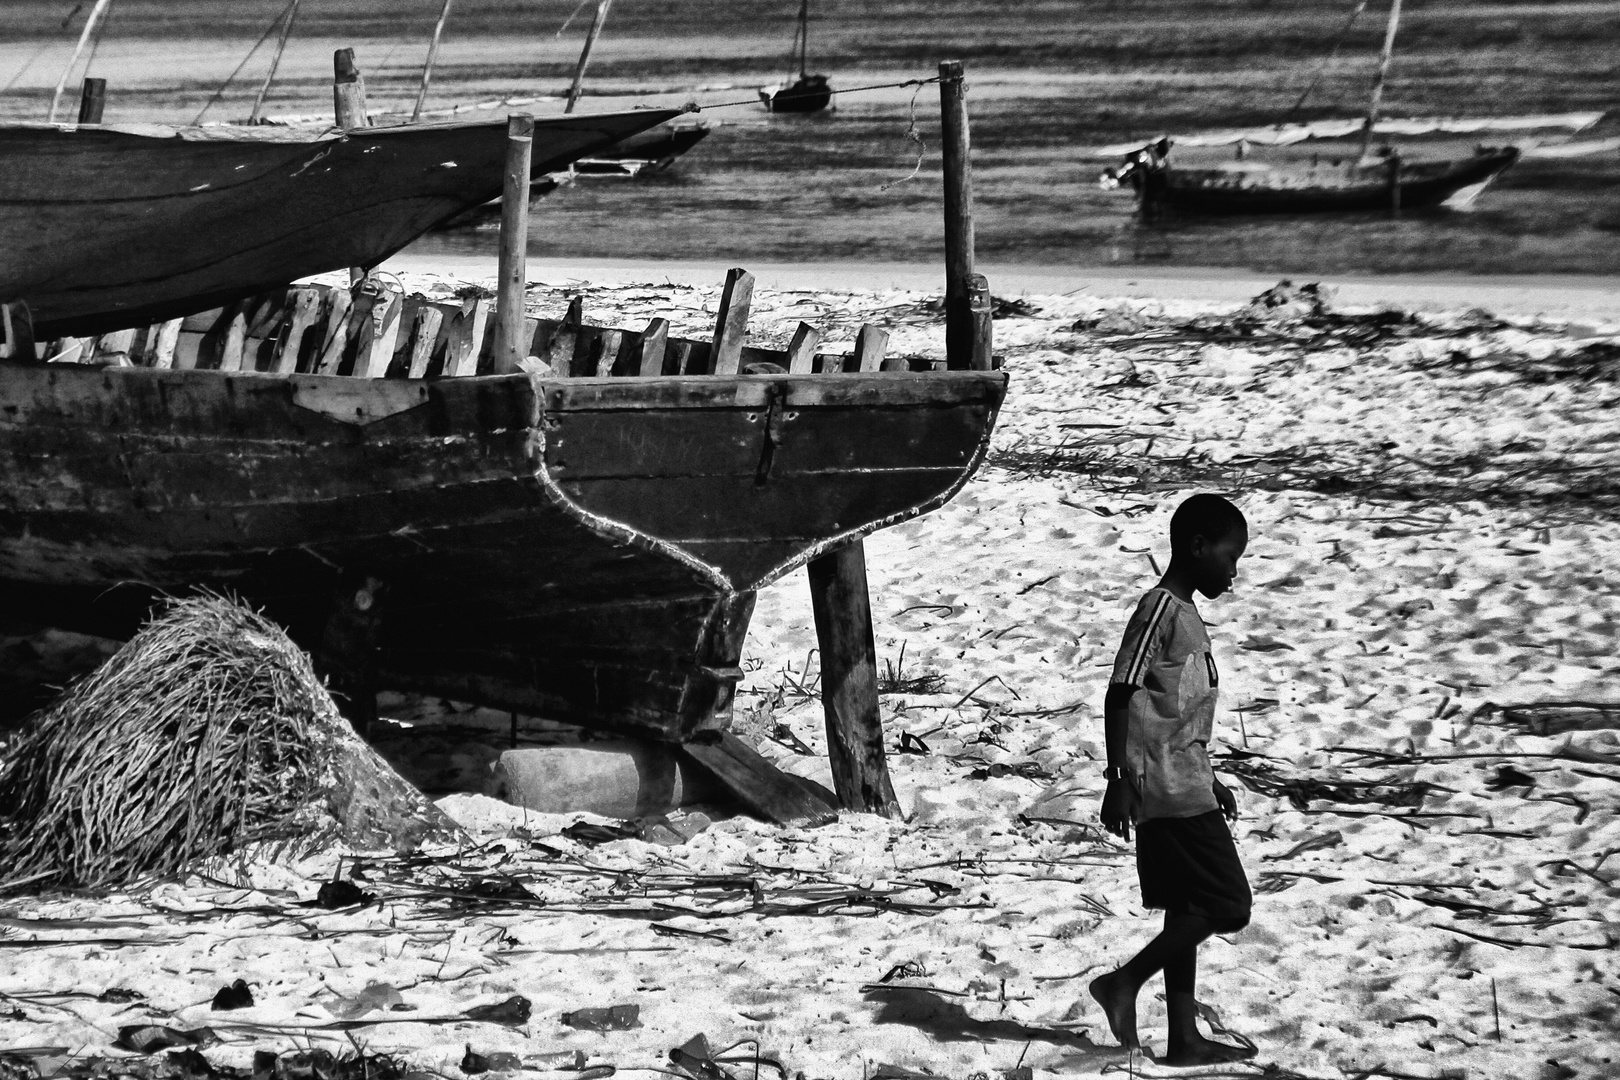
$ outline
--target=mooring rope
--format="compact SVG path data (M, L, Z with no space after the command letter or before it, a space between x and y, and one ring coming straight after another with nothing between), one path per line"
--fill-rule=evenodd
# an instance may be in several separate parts
M270 23L260 37L225 81L202 108L192 122L191 126L199 125L203 117L210 108L220 100L237 76L280 24L283 18L287 17L293 6L293 0L289 0L288 4L281 11Z
M916 105L923 83L919 82L912 95L909 107L910 112L908 127L902 137L915 143L918 150L917 160L909 175L879 185L877 190L881 192L887 191L897 185L914 179L920 172L926 153L926 146L917 128ZM939 81L937 77L930 81Z

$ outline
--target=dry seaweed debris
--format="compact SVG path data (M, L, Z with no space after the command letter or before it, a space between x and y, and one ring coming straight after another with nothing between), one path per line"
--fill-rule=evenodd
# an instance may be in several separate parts
M232 600L206 594L174 601L104 665L78 682L54 705L34 717L0 771L0 888L109 887L173 873L202 859L263 841L305 851L340 837L364 842L397 827L402 816L424 815L416 840L442 830L431 804L373 760L376 756L352 734L304 655L276 625Z

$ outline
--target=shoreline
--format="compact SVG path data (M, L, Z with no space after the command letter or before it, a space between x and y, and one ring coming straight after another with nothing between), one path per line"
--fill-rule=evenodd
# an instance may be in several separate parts
M1392 303L1411 310L1454 310L1478 307L1502 314L1576 320L1620 321L1620 280L1600 275L1475 275L1438 273L1388 275L1293 275L1294 282L1318 281L1333 289L1337 303L1358 307ZM1079 267L987 263L978 264L997 296L1061 295L1086 292L1094 296L1241 303L1276 284L1283 276L1244 269L1212 267ZM943 292L943 265L842 261L801 263L764 262L747 265L760 287L779 290L881 291L891 289L924 292ZM530 281L576 280L594 283L668 282L673 284L718 286L733 263L722 261L649 261L601 258L588 260L531 257L527 262ZM496 257L449 254L421 255L404 253L387 260L379 269L392 273L433 273L476 279L496 276Z

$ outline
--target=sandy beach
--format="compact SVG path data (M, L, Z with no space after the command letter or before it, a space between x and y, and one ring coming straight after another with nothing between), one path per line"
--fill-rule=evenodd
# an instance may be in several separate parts
M494 1072L565 1077L582 1066L651 1075L694 1036L764 1063L760 1075L818 1078L1189 1075L1119 1051L1083 988L1153 934L1156 916L1140 908L1130 848L1100 831L1102 695L1124 617L1167 559L1167 514L1191 490L1228 491L1248 514L1253 538L1234 594L1202 604L1224 678L1213 756L1240 800L1237 842L1258 899L1253 925L1206 948L1200 977L1206 1024L1255 1040L1259 1057L1220 1076L1558 1079L1611 1076L1620 1065L1620 722L1613 711L1514 712L1541 702L1615 702L1620 593L1614 582L1620 305L1602 282L1409 278L1334 280L1336 320L1244 305L1275 280L1181 272L1048 271L985 266L1005 310L994 331L1011 383L988 463L951 504L866 542L891 765L905 820L849 815L819 830L779 829L711 807L686 807L637 840L592 838L573 827L590 815L537 815L474 793L441 800L478 843L425 861L241 858L116 896L9 897L0 908L0 1044L46 1073L79 1057L135 1057L111 1045L128 1024L207 1029L207 1059L245 1070L255 1049L386 1052L425 1076L461 1077L466 1054L510 1054ZM758 265L752 335L776 342L803 319L846 341L866 321L890 330L892 354L944 354L929 267ZM735 727L787 770L828 780L808 591L797 573L760 594ZM661 314L679 331L710 331L723 264L622 265L531 262L530 311L556 313L577 293L592 321L633 327ZM399 259L384 268L415 290L489 279L492 266ZM377 901L340 911L303 906L326 879L353 876ZM601 1032L569 1025L565 1012L637 1005L639 1027ZM520 995L531 1004L525 1020L469 1020L466 1010ZM211 1012L215 991L239 978L253 989L251 1009ZM1162 1049L1163 1007L1150 983L1142 1001L1145 1042ZM1415 315L1358 321L1351 314L1393 306ZM738 1080L755 1075L752 1061L721 1066ZM477 881L516 888L475 895Z

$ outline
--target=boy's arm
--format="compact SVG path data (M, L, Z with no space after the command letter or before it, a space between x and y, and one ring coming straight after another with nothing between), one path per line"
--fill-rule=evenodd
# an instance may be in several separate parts
M1105 746L1107 761L1105 775L1108 779L1100 814L1105 829L1127 841L1140 809L1140 796L1127 772L1128 705L1136 687L1122 684L1111 684L1108 688L1104 705Z

